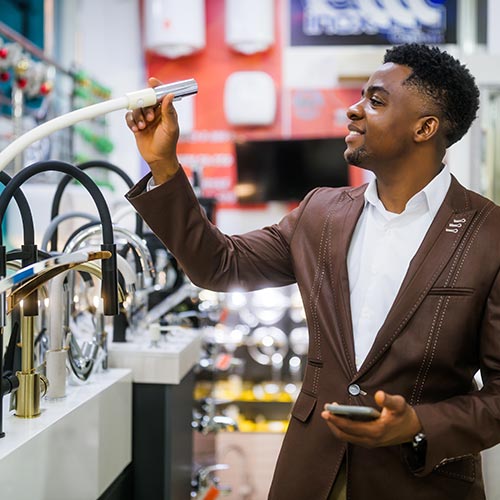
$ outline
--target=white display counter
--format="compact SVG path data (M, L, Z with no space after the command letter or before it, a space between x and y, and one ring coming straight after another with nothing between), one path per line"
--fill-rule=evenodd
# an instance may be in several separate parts
M147 339L140 339L136 341L119 343L114 342L109 345L108 352L109 367L125 367L132 370L133 381L137 383L164 384L179 384L186 374L199 362L201 347L201 334L200 330L179 327L172 330L161 338L156 347L151 346L151 341Z
M0 441L0 498L22 500L88 500L97 499L104 492L131 461L132 453L132 378L130 369L112 369L94 375L87 384L79 386L69 386L66 398L53 401L41 400L41 416L31 419L21 419L8 410L8 396L4 401L4 430L6 434Z

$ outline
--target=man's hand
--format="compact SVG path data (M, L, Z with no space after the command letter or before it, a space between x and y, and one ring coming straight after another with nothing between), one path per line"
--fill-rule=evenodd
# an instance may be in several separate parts
M126 117L127 125L134 134L140 154L148 164L152 172L155 183L160 184L172 177L178 169L179 165L176 154L176 147L179 136L179 129L177 115L173 103L174 94L168 94L158 105L127 112ZM152 88L162 84L157 78L151 78L147 81Z
M320 415L325 419L333 434L340 440L369 448L396 445L411 441L413 437L423 429L416 413L412 407L408 405L403 397L398 395L390 395L382 391L377 391L375 398L376 403L382 408L381 415L378 419L367 422L354 421L347 418L336 416L325 410Z

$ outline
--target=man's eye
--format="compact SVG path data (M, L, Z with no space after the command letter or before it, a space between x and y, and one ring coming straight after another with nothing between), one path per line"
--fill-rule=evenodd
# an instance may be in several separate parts
M376 106L384 104L381 101L376 98L372 97L370 99L371 104Z

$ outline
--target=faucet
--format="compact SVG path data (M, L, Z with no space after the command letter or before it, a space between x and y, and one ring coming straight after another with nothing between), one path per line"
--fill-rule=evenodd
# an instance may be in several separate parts
M104 365L106 360L107 346L106 342L107 335L103 328L103 316L102 311L97 311L98 319L94 339L90 342L86 342L80 347L75 335L69 335L70 342L69 345L68 356L73 373L75 377L73 380L79 382L86 382L94 371L101 359ZM102 280L102 272L98 262L94 261L82 264L72 269L75 271L80 271L88 273ZM69 286L66 291L66 313L64 327L65 331L71 331L70 324L70 306L73 294ZM126 294L119 283L118 292L120 304L124 303ZM120 258L119 261L119 270L120 268Z
M24 265L29 265L37 260L37 249L34 240L34 227L32 214L28 203L21 189L15 189L13 196L18 206L23 226L23 239L24 243L20 252L20 256ZM2 382L2 391L0 395L0 438L5 436L3 429L3 396L6 392L3 391L4 378L3 375L3 353L4 349L3 342L3 333L5 325L5 314L1 303L0 308L0 379ZM7 260L8 260L5 247L0 247L0 277L6 275ZM27 300L26 306L27 310L32 312L36 312L36 295ZM0 181L5 187L12 179L7 173L0 171ZM11 392L15 389L12 382L11 387L7 387L6 391ZM4 302L0 298L0 303ZM1 321L3 316L4 321Z
M52 218L45 231L43 235L41 246L42 249L47 251L48 245L53 235L60 223L72 218L81 218L86 219L91 222L99 223L99 219L94 215L84 212L76 211L72 211L66 213L60 214L53 218ZM54 247L52 247L52 252L54 252Z
M47 393L48 398L60 398L66 396L66 372L65 367L68 354L70 365L77 379L86 381L92 372L99 355L103 358L103 368L107 368L107 333L104 327L104 316L100 307L96 307L95 318L96 329L93 342L84 344L81 350L75 335L70 336L69 345L66 345L66 337L65 332L70 332L70 314L72 299L74 295L73 287L74 279L69 279L65 274L61 274L51 280L50 285L49 332L48 336L49 344L46 359L46 372L51 384ZM117 259L118 270L124 281L125 289L118 282L118 300L122 312L124 302L134 293L136 275L127 260L118 254ZM88 273L102 280L102 273L99 262L93 261L77 266L71 271L78 271ZM98 247L87 247L83 249L90 252L96 251ZM65 311L64 320L61 311ZM69 284L65 287L66 279Z
M194 418L192 422L192 428L206 435L210 433L216 433L222 430L238 431L239 429L237 422L233 418L221 415L215 415L216 407L217 403L215 399L211 398L206 398L201 403L202 413L194 412Z
M104 169L115 173L121 177L129 189L133 187L134 183L130 177L121 169L117 166L108 162L99 160L87 162L77 165L77 168L84 170L95 167ZM51 213L51 219L58 217L62 196L67 185L71 182L72 178L69 176L64 176L58 185L53 199ZM136 226L135 233L142 238L143 234L143 221L139 214L136 213ZM50 240L52 251L56 250L58 237L57 230L56 228L52 234Z
M8 184L0 196L0 220L3 220L8 204L17 188L33 176L39 173L47 171L59 171L70 175L79 181L87 190L96 204L102 224L103 230L102 229L103 243L101 246L101 251L111 251L112 257L103 262L103 272L102 289L101 293L104 301L104 313L108 315L113 315L118 314L117 289L116 247L113 241L113 233L110 213L103 195L91 178L78 168L66 163L57 161L47 161L33 164L25 168L16 174ZM0 273L6 269L0 254Z
M137 331L144 326L143 318L145 314L147 295L148 291L153 285L155 271L151 254L144 240L131 231L120 226L114 225L113 230L115 235L124 237L127 242L134 251L137 258L134 260L140 264L140 268L136 270L136 292L132 294L130 304L128 304L130 310L129 317L130 321L126 320L126 315L121 314L115 318L113 332L113 342L122 342L126 341L125 332L127 325L131 327L132 331ZM102 230L100 226L95 225L85 226L67 241L63 250L64 252L71 251L81 248L87 248L86 244L94 238L100 236Z
M215 464L207 466L199 468L192 482L192 487L191 498L198 500L204 500L210 498L214 498L218 497L218 491L227 494L231 492L231 487L219 486L219 479L213 475L216 471L225 470L229 469L229 465L225 464Z
M34 364L34 315L24 314L23 300L47 281L75 266L89 260L96 259L105 259L111 257L111 252L77 252L43 260L21 269L15 273L0 280L0 294L5 299L6 292L11 291L4 303L4 309L7 314L20 304L22 312L21 339L21 351L22 355L21 370L15 374L19 381L19 387L16 394L16 416L30 418L40 415L40 394L45 393L48 385L44 377L36 372Z

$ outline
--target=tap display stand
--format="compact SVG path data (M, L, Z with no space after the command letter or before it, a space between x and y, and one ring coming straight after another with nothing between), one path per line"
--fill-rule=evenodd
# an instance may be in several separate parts
M176 99L196 94L198 90L197 82L193 79L159 86L155 88L150 88L126 94L122 97L106 101L76 110L51 120L31 130L10 143L0 154L0 171L2 171L31 144L57 131L75 124L81 121L91 119L117 110L126 109L131 110L157 104L168 94L173 93ZM116 299L117 272L116 267L116 252L113 244L103 244L102 249L111 251L113 255L112 262L102 268L103 278L106 273L106 280L103 279L103 291L105 286L105 281L109 285L114 277L114 290L107 290L114 297L115 306L110 305L111 301L105 305L105 314L118 314L118 305ZM3 358L3 333L6 321L4 303L0 307L0 358ZM6 248L0 244L0 278L6 277ZM17 185L8 196L0 196L0 200L6 200L3 206L2 220L8 203L19 186ZM2 416L3 412L3 398L0 394L0 437L3 436ZM3 364L0 360L0 382L3 377ZM111 234L111 243L112 237L111 220L108 212ZM0 299L0 303L4 302L4 295ZM104 237L104 221L103 224L103 241ZM23 173L22 169L18 175Z

